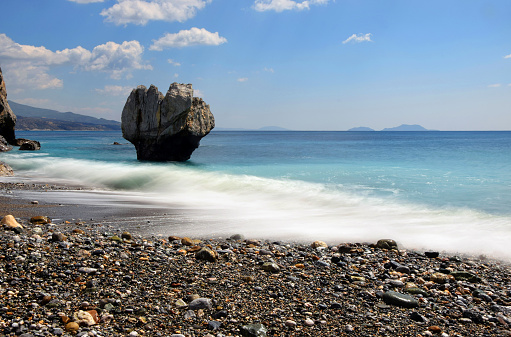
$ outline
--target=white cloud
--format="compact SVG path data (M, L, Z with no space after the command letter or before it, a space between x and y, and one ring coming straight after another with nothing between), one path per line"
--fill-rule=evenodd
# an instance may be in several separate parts
M495 84L492 84L488 85L488 88L496 88L501 87L501 84L499 83Z
M194 89L194 95L192 96L197 97L203 97L204 95L202 91L198 89Z
M253 7L256 10L261 12L274 10L272 11L281 12L287 10L302 10L309 9L311 4L312 5L326 4L331 0L305 0L301 1L289 0L256 0Z
M263 70L266 72L274 73L274 69L273 68L269 68L265 67Z
M171 59L169 59L167 60L169 64L176 66L181 66L181 63L175 61Z
M104 0L67 0L73 2L80 4L96 3L100 2L104 2Z
M28 98L25 98L21 99L16 99L15 102L17 103L24 104L37 107L43 105L50 103L50 100L48 99L40 99Z
M368 34L354 34L352 35L342 42L344 44L351 42L355 43L366 42L372 42L371 38L372 34L370 33L366 33Z
M107 85L102 89L95 89L96 92L102 95L115 96L126 96L127 98L128 94L135 88L128 86Z
M0 57L3 63L5 75L8 79L11 86L25 88L29 85L38 89L51 89L63 87L63 81L49 74L51 67L64 66L71 66L75 69L81 69L87 71L98 71L108 73L110 77L118 79L124 74L128 77L133 69L151 69L153 68L142 60L143 48L138 41L126 41L121 44L110 42L97 46L90 51L80 46L74 48L57 51L52 51L43 46L22 45L15 42L4 34L0 34Z
M505 58L508 59L506 58L511 58L511 54L507 55L503 57Z
M100 71L110 73L111 78L120 79L122 75L133 69L153 69L150 65L143 62L142 57L144 49L137 40L131 41L124 41L121 45L114 42L108 42L104 44L96 46L93 50L91 59L84 66L85 70L92 71Z
M238 78L237 81L240 82L244 82L248 81L248 78L246 77L242 77L244 78Z
M160 51L165 48L169 48L178 47L176 48L198 45L219 45L227 42L226 38L219 36L219 32L212 33L203 28L201 29L194 27L189 30L182 30L177 33L172 34L168 33L159 39L157 40L153 40L153 44L148 49Z
M174 76L173 74L174 78L178 78L179 76L179 74L178 73L174 73Z
M174 21L183 22L195 16L197 10L204 8L207 3L211 2L211 0L117 0L118 3L107 9L102 10L100 15L104 16L106 21L111 22L117 25L125 25L131 23L139 25L144 25L153 20L173 22Z

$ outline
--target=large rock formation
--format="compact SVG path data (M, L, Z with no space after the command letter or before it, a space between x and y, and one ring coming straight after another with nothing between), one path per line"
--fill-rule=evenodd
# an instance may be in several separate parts
M193 151L199 146L200 140L214 128L214 118L208 105L200 98L193 97L192 84L184 84L172 83L165 96L159 92L157 86L151 85L148 90L145 86L139 86L131 92L124 107L121 117L123 137L135 145L138 160L161 161L185 161L189 159Z
M8 103L7 99L7 95L6 88L1 69L0 70L0 136L3 136L9 144L14 144L15 140L15 131L16 117L12 111Z

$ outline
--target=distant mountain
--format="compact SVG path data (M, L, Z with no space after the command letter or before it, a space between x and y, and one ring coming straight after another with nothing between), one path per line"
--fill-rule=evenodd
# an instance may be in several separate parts
M356 128L352 128L347 131L374 131L375 131L374 129L367 127L354 127Z
M38 108L10 101L9 104L14 113L18 118L16 125L16 130L104 130L121 130L121 123L116 121L99 118L68 112L63 113L55 110Z
M430 131L419 125L411 125L403 124L397 127L383 129L382 131Z
M267 127L262 127L257 130L258 131L288 131L290 130L277 126L265 126Z

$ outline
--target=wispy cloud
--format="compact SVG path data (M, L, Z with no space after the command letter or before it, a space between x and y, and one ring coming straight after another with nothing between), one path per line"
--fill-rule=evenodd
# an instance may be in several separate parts
M128 86L107 85L102 89L95 89L96 92L102 95L115 96L128 96L128 94L135 88Z
M253 7L255 10L260 12L269 11L281 12L287 10L302 10L309 9L311 5L327 4L331 0L304 0L300 1L290 0L256 0Z
M171 59L168 59L167 62L172 65L175 66L181 66L181 63L175 61Z
M189 30L182 30L175 34L168 33L157 40L153 40L153 44L148 49L153 50L160 51L166 48L178 48L199 45L203 45L216 46L227 42L226 38L219 36L219 32L212 33L203 28L201 29L194 27Z
M496 88L501 87L501 84L499 83L495 84L492 84L488 85L488 88Z
M15 100L17 103L24 104L37 107L48 104L51 101L48 99L41 99L27 98L23 98L21 99L17 99Z
M503 57L505 58L508 59L506 58L511 58L511 54L507 55Z
M137 69L152 69L151 65L143 61L142 56L144 49L138 41L125 41L120 44L109 42L96 46L91 51L79 46L74 48L57 51L52 51L43 46L23 45L15 42L4 34L0 34L0 58L6 66L4 71L14 86L19 85L25 88L29 83L33 88L42 89L51 89L63 87L63 81L49 74L51 67L68 65L85 71L94 71L107 73L111 78L118 79L125 75L129 76L131 71Z
M273 68L269 68L265 67L263 70L266 72L274 73L274 69Z
M246 77L241 77L243 78L238 78L237 81L240 82L244 82L248 81L248 78Z
M100 14L105 17L105 21L112 22L117 25L125 25L130 24L144 25L151 21L183 22L195 16L197 11L205 7L212 0L117 0L118 3L109 8L102 10Z
M371 38L372 34L370 33L366 33L368 34L353 34L341 43L345 44L350 42L355 43L368 42L372 42Z

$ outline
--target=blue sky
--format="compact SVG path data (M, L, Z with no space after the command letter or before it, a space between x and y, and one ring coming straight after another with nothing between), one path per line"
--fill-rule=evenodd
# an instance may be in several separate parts
M511 1L454 0L450 1L277 0L2 0L2 19L0 23L0 62L6 82L9 99L24 104L118 120L130 91L138 85L155 85L165 94L171 82L192 83L197 96L203 97L210 106L219 128L256 128L275 125L296 130L346 130L353 127L366 126L377 130L402 124L420 124L428 129L449 130L511 130Z

